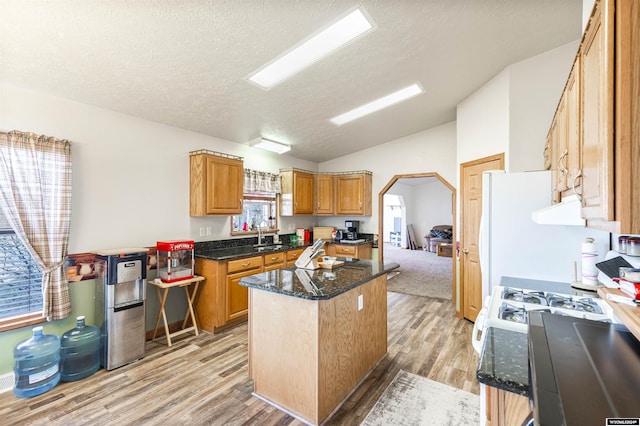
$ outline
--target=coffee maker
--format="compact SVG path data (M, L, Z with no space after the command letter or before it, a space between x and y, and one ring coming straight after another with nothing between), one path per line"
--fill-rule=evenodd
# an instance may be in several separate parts
M359 224L359 220L347 220L346 222L345 220L346 235L345 239L350 240L354 240L358 239Z

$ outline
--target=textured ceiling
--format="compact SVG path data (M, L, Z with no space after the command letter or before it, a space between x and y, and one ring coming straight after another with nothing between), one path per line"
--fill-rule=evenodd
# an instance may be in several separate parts
M583 0L360 0L378 28L267 92L246 81L247 75L359 3L353 0L212 0L208 1L94 0L0 0L0 81L243 144L259 136L290 143L294 157L321 162L405 136L454 120L456 105L508 65L580 38ZM388 109L339 127L332 124L329 118L418 81L425 93Z

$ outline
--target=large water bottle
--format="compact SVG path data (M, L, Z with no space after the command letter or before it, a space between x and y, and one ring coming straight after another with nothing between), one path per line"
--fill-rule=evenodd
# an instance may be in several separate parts
M60 339L55 335L43 334L43 327L34 327L32 337L17 344L14 350L14 369L15 379L14 394L19 397L31 397L42 394L56 386L60 379L59 367L60 355Z
M85 325L85 316L77 316L76 327L62 334L61 343L60 376L62 381L75 381L83 379L95 373L100 367L100 331L97 327Z

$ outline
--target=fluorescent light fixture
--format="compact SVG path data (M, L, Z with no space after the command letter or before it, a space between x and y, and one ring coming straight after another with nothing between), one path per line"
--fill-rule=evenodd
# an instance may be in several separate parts
M253 140L249 143L251 147L255 147L271 151L280 154L286 153L291 149L290 145L283 143L270 140L261 137Z
M405 100L417 95L423 93L423 89L418 84L414 84L366 104L330 119L335 125L341 125L377 111Z
M366 16L363 8L356 8L337 21L315 35L301 42L252 74L247 79L265 89L269 89L331 53L361 35L374 28L372 20Z

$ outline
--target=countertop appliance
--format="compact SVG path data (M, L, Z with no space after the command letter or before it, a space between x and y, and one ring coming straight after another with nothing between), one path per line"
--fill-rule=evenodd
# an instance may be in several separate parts
M346 220L345 222L346 232L343 238L349 240L357 240L358 238L359 227L360 221L356 220Z
M482 276L482 288L483 300L491 294L491 289L500 282L501 276L515 276L542 280L571 283L574 279L574 262L581 268L581 246L587 237L592 237L601 247L601 258L603 258L609 243L609 233L577 226L559 225L543 225L533 222L531 215L533 211L549 205L551 194L551 171L543 171L508 173L501 171L483 172L483 185L482 214L480 226L480 260ZM579 269L577 277L582 277Z
M96 287L96 325L101 329L101 365L108 371L145 357L145 312L146 290L145 282L148 248L125 248L119 249L97 251L95 260L97 276Z
M529 332L528 336L530 377L533 412L536 425L636 424L640 416L640 343L627 328L619 324L612 324L533 311L529 315ZM624 419L633 419L636 423L608 422L607 419Z

